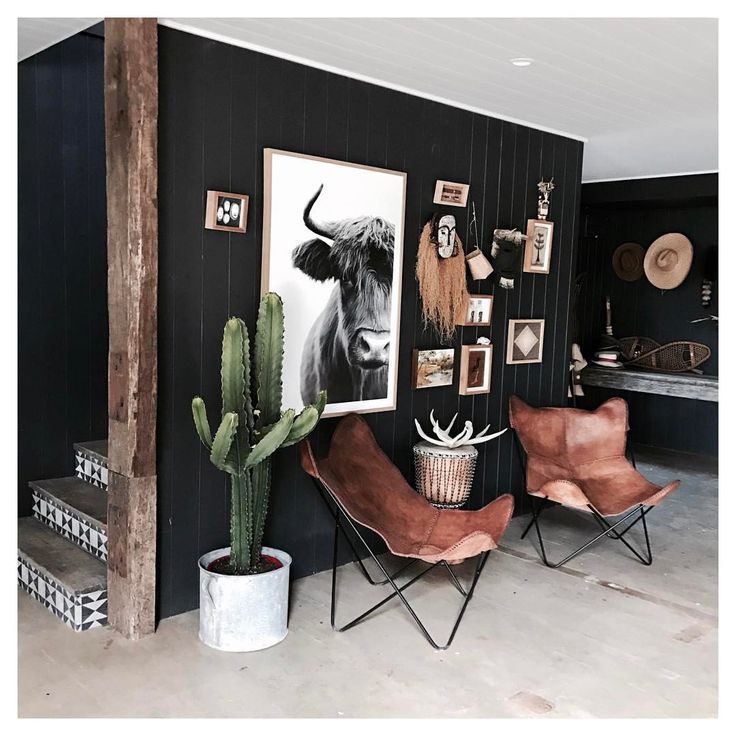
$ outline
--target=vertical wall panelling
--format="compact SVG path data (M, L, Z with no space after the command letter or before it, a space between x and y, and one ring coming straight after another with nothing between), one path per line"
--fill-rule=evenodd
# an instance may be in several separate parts
M582 185L581 234L576 272L586 275L578 306L581 346L586 357L592 354L605 324L604 301L606 294L611 295L613 331L616 337L640 335L652 338L661 343L676 340L691 340L709 345L713 355L701 368L706 375L718 375L718 324L709 320L692 324L690 320L718 313L719 282L715 283L711 305L707 310L701 306L701 284L718 249L717 174ZM630 406L632 437L636 442L696 453L717 454L717 425L718 405L714 403L622 391ZM644 276L636 282L626 282L615 276L611 264L613 252L622 242L633 241L647 248L653 240L667 232L683 232L693 243L693 263L688 277L679 288L662 292L650 284ZM612 396L611 391L586 387L586 407Z
M106 217L103 78L103 38L83 32L18 63L18 230L19 348L18 359L19 412L18 487L19 511L22 516L31 510L27 480L68 475L74 472L72 442L107 437L107 395Z
M160 251L159 426L160 543L159 547L160 615L166 616L198 606L196 559L204 552L228 542L227 485L199 448L190 413L191 397L200 391L213 412L219 404L219 360L222 329L228 314L238 314L253 328L260 290L263 172L263 147L273 147L408 172L405 224L397 408L392 412L365 415L379 442L403 473L412 481L411 446L416 440L413 419L426 419L432 407L446 423L457 410L477 426L506 427L508 394L517 392L534 403L565 405L566 395L569 290L574 261L583 144L574 141L170 29L159 28L160 102ZM526 220L536 214L537 181L555 176L551 218L555 221L553 264L549 277L523 273L514 291L493 288L490 282L470 282L470 292L496 294L491 328L458 328L454 344L457 348L489 333L494 345L492 392L487 395L459 397L456 378L452 388L411 391L411 349L439 346L436 334L423 328L414 272L419 233L436 206L431 203L436 179L470 182L470 199L475 202L482 247L487 255L494 227L526 228ZM299 468L295 448L287 448L276 463L266 542L284 548L294 557L293 573L299 577L330 566L333 524L309 479ZM510 489L526 509L510 433L482 447L470 504L475 507ZM202 230L205 190L221 188L251 196L247 234L238 235ZM518 317L546 318L545 360L541 365L505 366L506 320ZM312 437L318 452L325 452L337 420L324 420ZM469 209L457 210L458 231L469 248Z

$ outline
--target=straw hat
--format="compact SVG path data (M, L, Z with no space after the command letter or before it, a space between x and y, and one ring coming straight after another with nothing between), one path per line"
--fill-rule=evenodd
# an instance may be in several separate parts
M618 246L614 252L612 259L612 263L614 271L619 278L625 281L635 281L641 278L643 274L643 267L645 252L644 248L640 244L632 242L627 242Z
M644 271L649 281L656 287L660 289L673 289L680 285L688 274L692 263L693 253L693 246L687 237L680 233L667 233L656 239L648 248L644 260Z

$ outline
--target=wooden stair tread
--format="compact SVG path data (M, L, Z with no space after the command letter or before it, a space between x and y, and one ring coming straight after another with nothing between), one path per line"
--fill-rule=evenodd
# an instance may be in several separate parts
M18 518L18 554L34 567L55 580L63 587L76 595L103 590L107 587L107 565L86 552L41 522L32 517Z
M108 498L106 492L75 476L61 478L30 481L29 486L40 494L49 498L60 505L78 513L94 522L96 526L102 525L106 527L107 521L107 504Z
M106 464L107 463L108 449L108 442L107 438L102 440L93 440L82 442L74 443L73 447L75 451L81 451L96 456Z

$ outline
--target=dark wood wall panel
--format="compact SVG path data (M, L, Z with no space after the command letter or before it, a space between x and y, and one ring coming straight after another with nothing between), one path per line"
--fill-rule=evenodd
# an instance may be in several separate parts
M718 239L717 174L582 185L581 233L577 269L585 277L578 307L580 344L586 357L592 354L605 324L604 300L607 293L611 295L614 335L621 337L637 335L650 337L658 341L689 340L703 343L711 347L712 357L700 368L708 375L718 375L718 325L712 321L691 324L690 320L718 313L718 281L714 285L712 302L708 309L701 307L701 286L703 277L709 277L717 257ZM716 456L718 404L622 391L630 406L632 438L637 443ZM626 282L615 276L611 264L613 252L619 244L629 241L637 242L646 248L659 236L667 232L682 232L692 241L694 251L691 272L680 287L663 292L657 289L644 277L634 282ZM582 404L590 406L612 395L613 391L586 388L588 398Z
M19 233L18 245L19 331L18 376L19 396L19 450L18 497L21 516L31 511L27 480L70 474L74 472L72 442L106 437L107 402L106 216L103 75L103 39L89 34L78 34L18 64L18 199Z
M225 480L199 448L189 409L192 395L202 392L212 413L219 410L219 360L222 329L227 316L237 313L253 326L260 292L263 173L263 147L273 147L408 172L397 409L393 412L365 415L380 444L412 481L411 445L415 442L414 417L426 421L431 407L446 422L456 410L479 428L507 426L507 397L515 391L535 404L564 405L566 401L569 290L574 267L582 153L582 143L188 34L160 28L160 186L159 483L159 612L164 617L198 606L197 559L204 552L228 542L227 490ZM536 183L542 175L555 178L551 217L555 222L553 265L549 277L523 274L515 291L496 290L491 336L494 346L492 393L460 398L455 387L417 391L410 389L412 349L438 346L434 333L423 329L414 271L419 232L431 213L435 180L469 181L485 253L494 227L525 227L527 218L536 215ZM275 465L273 492L266 542L286 549L293 555L295 577L324 569L330 565L332 525L315 490L298 466L295 448L287 448ZM508 490L514 492L522 509L527 507L509 433L482 447L470 505L477 506ZM251 197L247 234L237 235L203 230L204 196L208 188L247 193ZM546 318L544 362L540 365L505 366L506 320L518 317ZM323 420L313 438L319 452L325 450L337 420ZM458 328L454 345L470 344L488 329ZM457 209L458 232L468 244L468 211ZM474 282L470 289L478 293L495 292L488 282Z

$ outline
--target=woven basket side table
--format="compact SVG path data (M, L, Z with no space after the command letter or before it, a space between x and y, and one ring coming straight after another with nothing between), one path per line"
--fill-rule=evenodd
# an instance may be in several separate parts
M470 494L478 453L477 449L471 445L467 445L451 448L437 446L423 440L413 446L416 490L435 506L441 508L459 508L465 504Z

